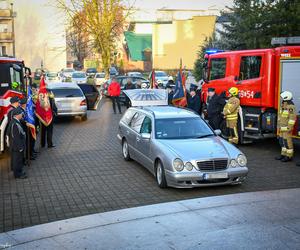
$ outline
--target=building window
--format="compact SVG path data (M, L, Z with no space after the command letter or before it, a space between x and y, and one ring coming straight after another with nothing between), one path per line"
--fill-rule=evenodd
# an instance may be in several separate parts
M245 57L241 57L240 69L239 80L244 80L258 78L260 75L261 64L262 58L261 56L243 56Z
M209 80L213 80L220 79L225 77L226 69L226 58L212 58L210 62L210 69Z
M7 51L6 46L2 46L0 47L1 51L0 49L1 55L2 56L6 56L7 55Z
M0 32L6 32L4 33L8 32L8 24L6 23L0 23Z

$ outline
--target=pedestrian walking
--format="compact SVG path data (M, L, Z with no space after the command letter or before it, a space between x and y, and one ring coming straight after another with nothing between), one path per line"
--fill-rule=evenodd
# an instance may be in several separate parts
M237 129L238 115L240 107L240 101L238 97L238 88L234 87L233 87L229 89L229 99L228 101L224 107L223 111L224 117L226 120L226 125L229 130L229 142L236 144L238 144L239 140L238 131Z
M120 84L117 82L115 77L111 79L113 80L112 81L108 88L108 92L110 97L111 97L113 109L113 110L116 115L116 104L117 104L120 115L122 113L121 111L121 107L119 98L121 91Z
M14 110L12 114L13 118L11 121L9 134L10 140L11 163L11 168L14 174L14 178L19 178L23 179L28 177L27 176L24 169L24 154L26 146L26 134L21 124L21 120L23 117L23 112L20 107L19 107Z
M293 97L292 93L288 91L283 91L280 96L282 100L277 123L279 134L279 143L281 147L281 154L280 156L275 158L276 160L280 160L282 162L288 162L292 160L294 154L294 150L292 136L293 131L295 123L296 123L296 110L295 106L293 102Z
M196 90L193 86L190 90L190 95L188 99L188 103L187 107L192 110L199 114L200 114L201 106L201 102L200 97L196 94Z
M55 146L53 143L53 132L54 122L54 118L57 114L57 108L55 102L54 95L51 91L47 90L47 94L49 99L50 107L50 108L52 112L52 117L53 117L50 123L49 123L47 127L45 124L41 123L41 147L43 147L43 149L46 145L46 140L48 148L54 148Z
M126 90L131 90L136 89L135 85L133 84L131 79L130 77L127 81L127 82L124 88ZM127 109L131 106L130 100L126 95L125 100L125 102Z
M224 107L226 103L224 98L222 98L218 95L215 93L215 89L213 88L208 88L208 96L206 105L207 107L207 117L209 125L215 130L218 129L220 129L220 125L222 121L222 112Z

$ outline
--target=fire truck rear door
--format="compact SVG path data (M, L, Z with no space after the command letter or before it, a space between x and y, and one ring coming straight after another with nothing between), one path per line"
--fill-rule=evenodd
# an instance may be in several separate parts
M279 80L280 82L280 86L278 94L279 94L278 100L280 100L280 93L283 91L290 91L293 95L293 101L296 107L297 112L298 112L300 111L300 59L298 58L285 58L280 60L280 76ZM299 121L300 118L298 113L298 121L295 127L295 136L297 133L297 128ZM281 103L279 103L280 107Z

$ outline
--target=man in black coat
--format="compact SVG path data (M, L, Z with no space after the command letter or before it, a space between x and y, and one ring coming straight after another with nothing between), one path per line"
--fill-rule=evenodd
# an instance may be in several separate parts
M135 85L133 84L131 79L129 78L127 81L127 82L124 88L125 90L129 90L136 89ZM125 102L127 109L131 106L130 100L126 95L125 100Z
M46 136L47 138L47 142L48 148L51 148L55 147L52 140L53 134L53 129L54 117L56 116L57 112L57 108L55 102L54 95L52 92L48 91L48 95L53 117L52 122L47 126L41 124L41 146L44 147L45 147L46 143Z
M20 99L18 98L20 97L15 96L11 97L10 101L11 105L10 103L10 108L7 115L8 119L8 123L6 124L10 124L11 121L13 117L12 116L13 111L17 108L18 108L20 104L19 103Z
M220 129L220 125L222 121L222 111L225 104L226 103L224 98L222 98L215 93L215 89L214 88L210 88L208 89L207 108L207 116L209 124L214 130L219 129Z
M169 83L171 81L169 81L166 86L166 88L168 92L168 105L173 105L173 101L172 103L174 94L173 86Z
M196 94L196 90L195 88L191 88L190 91L190 95L188 99L188 108L196 112L196 113L200 114L201 104L201 102L200 97Z
M17 108L13 111L12 115L13 117L11 121L9 134L10 140L11 162L11 169L13 170L15 178L19 178L23 179L28 177L27 176L24 170L24 152L26 148L26 134L20 122L23 117L23 112L21 108Z

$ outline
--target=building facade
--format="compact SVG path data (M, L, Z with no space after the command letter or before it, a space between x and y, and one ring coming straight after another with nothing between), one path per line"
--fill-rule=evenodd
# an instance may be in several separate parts
M12 5L6 0L0 0L0 56L15 56L14 47L14 19L15 13L13 12Z

